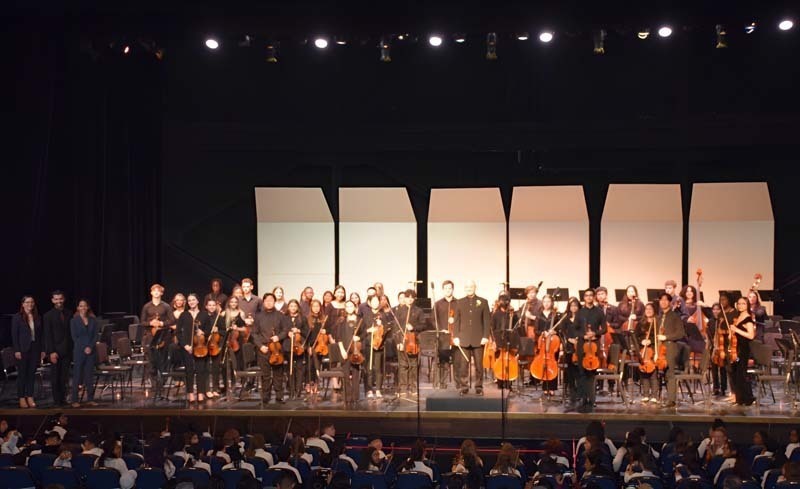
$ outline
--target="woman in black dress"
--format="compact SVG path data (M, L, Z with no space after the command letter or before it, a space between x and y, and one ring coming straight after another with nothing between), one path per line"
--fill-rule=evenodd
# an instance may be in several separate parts
M747 366L750 355L750 343L755 337L755 324L751 313L749 301L744 297L740 297L736 303L736 310L738 314L731 326L732 333L736 335L736 339L737 343L736 348L737 357L736 361L732 362L731 368L732 374L731 387L735 397L735 404L740 405L751 405L755 401L750 383L746 377Z
M362 328L362 321L358 318L355 303L347 301L344 308L344 315L338 319L333 329L333 334L343 360L342 365L346 376L344 380L345 384L344 392L346 404L350 406L355 405L359 398L359 393L361 370L361 363L363 363L363 350L360 343L360 337L364 332ZM357 351L362 357L360 362L352 361Z
M516 322L516 315L510 305L510 296L505 292L501 292L496 302L491 315L491 326L493 337L496 343L495 361L499 361L500 351L508 348L511 353L508 357L516 363L517 355L512 353L519 351L519 336L517 332L512 330L513 326ZM498 388L510 389L512 384L512 380L496 380Z

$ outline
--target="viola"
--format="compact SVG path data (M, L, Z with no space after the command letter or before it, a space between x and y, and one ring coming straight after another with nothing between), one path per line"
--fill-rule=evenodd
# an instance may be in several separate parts
M417 341L417 337L415 331L410 331L406 328L404 335L403 344L404 348L403 349L407 355L412 356L419 355L419 345ZM407 326L409 323L411 308L410 304L407 308L407 317L405 323Z
M160 349L166 346L169 334L168 331L170 330L165 326L167 325L155 326L150 325L150 330L152 341L151 346L156 349ZM149 323L155 320L163 321L157 316L155 316L150 319Z
M284 358L282 346L280 341L274 341L269 343L268 348L268 363L272 366L282 365L285 359ZM273 336L277 335L273 329Z
M251 334L250 328L245 323L243 331L236 329L232 330L229 336L229 348L234 352L238 352L241 347L241 344L248 342Z
M373 350L379 350L383 347L385 330L383 323L379 315L375 315L375 324L372 326L375 328L372 334L371 344Z
M736 362L739 360L738 353L738 336L732 327L729 327L729 331L728 352L728 360L731 364ZM740 321L739 316L734 321L733 325L736 326Z
M348 360L351 364L356 365L361 365L364 361L364 356L362 352L362 347L360 339L359 341L351 341L351 345L348 349ZM358 335L361 325L361 321L360 319L354 332L354 337Z
M221 351L220 343L222 339L220 334L217 328L217 323L219 318L221 314L218 312L212 325L211 332L208 338L207 346L208 348L208 354L213 357L216 357Z
M584 342L583 346L584 356L582 362L582 367L586 370L597 370L600 366L600 361L597 355L598 349L596 341L591 340Z
M329 352L330 337L327 333L323 333L326 317L318 317L314 324L309 324L313 331L319 324L319 330L312 349L315 354L323 356L327 356Z
M664 371L667 367L667 348L665 342L659 342L657 335L656 337L656 348L654 357L654 361L656 366L659 370ZM661 323L658 334L663 334L664 324L666 313L663 313L662 316Z
M195 333L193 339L192 353L194 357L199 358L204 358L208 356L209 350L207 344L207 338L203 335L197 334L199 331L200 321L196 320L193 321L193 325L195 329Z
M656 365L654 359L655 352L652 344L648 346L643 346L639 354L640 356L640 363L639 370L644 373L648 374L653 373L656 369ZM648 331L645 339L650 339L654 321L656 320L652 319L648 320L649 324Z
M293 354L296 356L301 356L304 354L305 350L304 342L301 334L298 329L298 332L294 333L293 338Z

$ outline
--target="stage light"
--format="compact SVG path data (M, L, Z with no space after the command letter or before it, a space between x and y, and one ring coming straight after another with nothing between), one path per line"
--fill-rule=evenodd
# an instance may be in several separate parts
M788 19L785 19L780 22L778 26L780 30L786 31L792 29L793 27L793 21Z
M548 43L552 41L554 36L552 32L546 31L545 31L541 33L540 32L539 39L541 42Z
M279 44L276 40L276 42L271 42L266 45L266 55L265 60L269 63L278 63L278 50Z
M667 26L663 26L659 28L658 33L660 37L665 38L671 36L672 32L672 31L671 27Z
M397 36L397 39L402 41L403 40L405 39L405 35L401 34Z
M219 43L216 39L212 38L209 38L205 40L205 45L208 49L215 50L219 47Z
M594 43L593 52L595 54L604 54L605 50L604 49L604 42L607 34L604 29L594 30L593 37L593 45Z
M131 49L129 45L125 45L122 50L123 54L127 55L128 54L131 52Z
M717 40L716 47L717 49L726 48L728 47L727 38L727 33L725 27L720 24L716 24L716 30Z
M521 41L525 41L529 39L529 33L527 32L521 32L516 34L516 39Z
M338 45L345 45L347 44L347 40L343 37L339 36L337 36L333 39L335 39L335 43Z
M466 40L466 36L463 34L455 34L453 37L453 38L455 42L460 44L465 42Z
M249 47L252 45L253 37L249 35L246 35L237 43L239 47Z
M315 48L316 47L320 49L324 49L328 47L328 43L327 39L321 38L316 38L314 41Z
M487 34L487 45L486 60L492 61L497 59L496 47L497 43L497 36L495 32L491 32Z
M391 48L389 40L391 37L385 36L381 37L380 44L380 61L386 63L391 62L391 55L390 50Z
M646 29L642 29L637 32L637 37L642 40L648 39L650 32L649 28L644 28Z
M751 23L745 26L744 30L746 34L752 34L756 29L756 23L754 22Z
M428 40L430 45L436 47L441 46L442 42L443 42L442 37L441 37L437 35L431 35Z

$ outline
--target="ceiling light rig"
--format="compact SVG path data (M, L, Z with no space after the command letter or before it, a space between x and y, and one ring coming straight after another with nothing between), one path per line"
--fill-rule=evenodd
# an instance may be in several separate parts
M380 61L386 63L391 62L391 53L390 36L382 36L379 44L380 50Z
M669 26L663 26L658 29L658 35L663 38L666 38L671 36L673 32L672 28Z
M752 22L746 25L745 24L744 30L746 34L751 34L755 31L757 26L756 22Z
M497 54L496 50L497 44L497 35L494 31L487 34L487 38L486 45L487 43L486 60L493 61L497 60Z
M438 47L442 45L443 41L442 37L438 35L431 35L428 40L429 44L434 47Z
M723 49L728 47L727 37L727 33L725 27L721 24L717 24L715 28L716 30L717 41L715 47L718 49Z
M641 40L645 40L649 37L650 33L650 29L648 28L642 28L644 29L640 29L637 33L637 38Z
M598 29L593 32L593 53L596 54L601 55L605 53L604 43L607 35L606 29Z
M788 19L784 19L778 24L778 28L783 31L787 31L793 28L794 25L792 20Z
M544 31L539 34L539 40L544 43L549 43L553 40L554 36L554 34L550 31Z

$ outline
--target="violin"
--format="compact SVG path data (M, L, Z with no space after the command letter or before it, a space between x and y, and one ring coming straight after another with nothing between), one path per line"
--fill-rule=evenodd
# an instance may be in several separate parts
M159 316L155 316L150 319L148 324L151 323L155 320L161 321L163 325L157 326L150 325L150 331L152 339L152 346L156 349L160 349L166 346L168 333L167 334L166 327L162 321Z
M561 323L568 316L565 313L555 324L555 317L557 314L557 310L554 306L552 313L549 330L540 334L537 344L538 351L530 365L530 371L532 376L537 379L545 381L552 381L558 377L558 362L551 352L556 352L560 349L561 341L558 335L553 334Z
M653 373L656 369L656 365L654 359L655 352L652 344L648 346L643 346L639 354L640 356L640 361L639 370L644 373L648 374ZM652 319L648 320L649 324L648 330L645 339L650 339L651 334L655 320L653 317Z
M420 354L419 345L417 341L417 336L414 331L410 331L406 328L404 335L403 344L404 348L403 348L407 355L412 356L416 356ZM410 304L408 307L407 318L405 324L408 325L409 323L411 308Z
M220 334L217 328L217 322L219 318L220 314L218 313L216 317L212 326L211 332L208 338L207 346L208 348L208 353L210 356L215 357L221 352L221 348L220 344L222 339Z
M711 359L712 364L718 367L724 367L726 364L726 339L727 335L721 332L723 320L727 324L727 317L724 311L721 311L720 317L716 318L716 326L713 341L713 347Z
M383 347L385 330L383 323L379 315L380 311L375 317L375 323L373 327L375 328L372 334L371 344L373 350L379 350Z
M492 355L494 359L492 367L496 381L513 381L517 379L519 375L518 349L514 348L507 349L502 347L499 352ZM513 322L513 308L509 307L509 327Z
M298 332L294 333L292 340L293 344L292 352L296 356L302 356L305 351L304 341L298 327ZM299 319L299 316L296 317Z
M194 357L199 358L204 358L209 355L209 350L207 344L207 338L203 335L197 333L201 331L198 327L202 324L196 318L193 322L194 332L193 339L192 352Z
M284 357L281 342L279 341L269 342L268 349L268 363L272 366L282 365L284 362ZM277 335L273 329L273 336Z
M656 366L659 370L664 371L667 367L667 348L665 343L658 340L658 335L656 335L656 348L654 357L654 361ZM667 312L663 313L659 330L659 334L663 335L664 323Z
M364 356L362 352L362 347L360 339L359 341L351 341L350 347L348 349L349 352L348 357L348 361L353 365L361 365L364 361ZM362 320L359 320L354 332L354 336L358 336L361 325Z
M313 346L313 350L315 354L323 356L327 356L329 352L329 348L330 338L327 333L322 333L321 331L324 330L325 317L320 317L322 318L318 318L320 329ZM312 329L316 326L312 325Z
M584 341L583 348L584 355L580 365L586 370L597 370L600 366L600 361L597 354L598 350L597 342L593 339Z
M239 329L234 329L229 336L229 348L234 352L238 352L242 344L248 342L251 334L250 328L245 323L243 332L238 330Z

